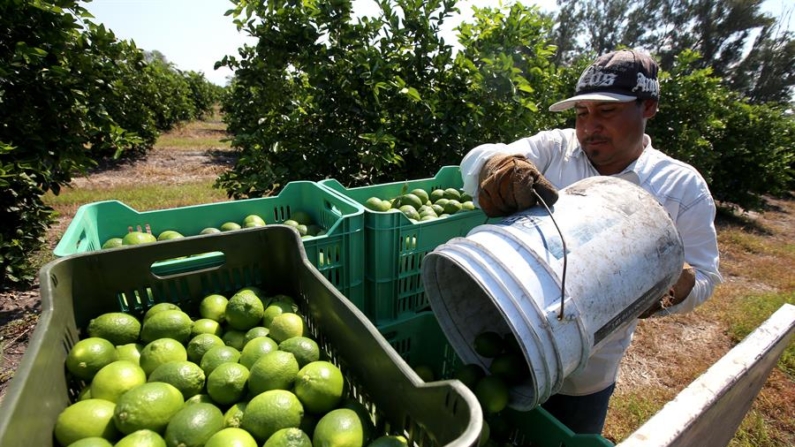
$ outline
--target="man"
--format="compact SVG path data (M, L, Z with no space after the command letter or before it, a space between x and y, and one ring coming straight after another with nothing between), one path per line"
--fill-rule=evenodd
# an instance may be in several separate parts
M710 297L716 284L723 281L718 271L719 257L714 219L715 206L706 182L692 166L672 158L653 148L651 138L645 134L646 122L657 113L660 92L657 65L650 57L637 51L621 50L601 56L584 71L577 84L574 96L551 105L550 110L557 112L574 108L576 115L575 129L560 129L545 131L509 144L488 144L476 147L466 155L461 164L465 191L472 195L486 214L492 217L509 215L537 204L538 197L550 206L557 200L557 191L589 176L610 175L636 183L652 194L668 211L683 241L685 262L680 278L670 292L639 317L644 318L691 311ZM615 333L590 358L584 369L567 377L560 390L542 406L576 433L601 433L618 372L619 364L629 344L636 325L636 320L625 329Z

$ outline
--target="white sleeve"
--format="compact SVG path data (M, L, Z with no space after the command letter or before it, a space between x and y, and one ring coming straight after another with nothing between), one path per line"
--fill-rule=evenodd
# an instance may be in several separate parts
M461 162L460 166L463 183L463 190L472 197L477 204L477 193L479 182L479 174L485 163L489 158L498 153L505 153L508 149L508 145L499 143L501 144L484 144L476 147L467 153Z

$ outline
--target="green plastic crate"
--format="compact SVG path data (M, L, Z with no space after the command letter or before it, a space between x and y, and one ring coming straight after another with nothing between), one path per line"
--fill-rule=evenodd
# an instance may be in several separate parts
M42 312L21 363L0 407L0 444L4 447L52 446L55 442L52 433L58 414L77 397L83 384L72 380L65 370L64 364L68 351L79 339L91 319L105 312L123 310L139 315L157 302L176 302L188 312L194 312L202 296L211 293L229 294L246 286L259 286L269 294L284 293L295 298L311 332L321 347L341 370L352 393L370 409L378 429L402 434L419 446L476 446L482 426L482 417L476 397L458 381L421 382L369 320L309 263L297 232L284 224L268 227L168 241L161 243L79 254L52 261L40 270ZM182 272L163 277L153 273L150 267L154 262L198 251L222 251L226 255L224 265L192 272Z
M446 218L413 223L399 211L378 212L365 209L365 311L378 325L429 308L421 278L421 263L426 254L454 237L464 236L474 227L488 222L489 218L479 209L457 213ZM459 166L445 166L432 178L405 181L351 188L346 188L335 179L322 180L319 184L360 204L364 204L368 198L375 196L383 199L398 196L406 187L408 191L419 187L428 191L438 188L461 188L463 184Z
M422 365L430 367L437 379L451 379L456 369L463 364L447 341L433 311L426 311L406 318L378 326L379 331L401 357L413 368ZM522 446L555 447L563 446L570 447L610 447L615 445L600 435L579 435L574 433L543 408L538 407L530 411L522 412L509 409L502 414L510 424L512 430L506 442L511 445Z
M54 254L59 257L99 250L108 238L123 236L130 228L146 230L156 235L165 230L175 230L189 237L198 235L205 227L217 227L228 221L241 223L248 214L259 214L269 224L285 222L297 211L307 212L315 222L327 230L325 235L302 239L309 261L339 290L359 307L364 307L364 207L331 193L314 182L297 181L288 183L278 196L221 202L176 208L139 212L118 201L102 201L81 206L54 250ZM195 253L187 258L161 261L154 266L156 273L165 274L217 265L224 261L219 253Z

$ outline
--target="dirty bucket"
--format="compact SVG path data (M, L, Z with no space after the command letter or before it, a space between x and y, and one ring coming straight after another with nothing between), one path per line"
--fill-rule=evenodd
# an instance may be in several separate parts
M541 206L510 216L498 223L476 226L464 237L453 238L430 253L423 259L422 276L430 305L451 345L464 363L476 363L488 370L490 359L480 357L473 349L475 335L488 330L515 336L529 366L530 376L520 385L512 388L509 406L518 410L528 410L545 401L558 390L567 376L584 366L591 353L611 334L630 323L664 294L677 280L684 262L682 242L668 213L648 192L626 180L602 176L584 179L560 191L560 197L549 213ZM560 290L565 280L565 294Z

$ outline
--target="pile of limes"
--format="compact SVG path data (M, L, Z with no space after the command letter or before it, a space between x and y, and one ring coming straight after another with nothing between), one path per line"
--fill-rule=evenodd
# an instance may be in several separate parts
M130 231L126 234L112 237L103 242L102 249L116 248L125 245L136 245L186 237L181 232L171 229L161 231L156 235L139 228L135 231ZM295 227L301 236L305 238L321 236L326 234L326 230L315 222L308 212L299 210L292 213L290 218L280 223ZM266 220L257 214L251 214L244 217L240 222L232 221L223 222L217 227L206 227L198 234L202 235L237 230L242 228L261 227L266 225Z
M382 198L375 196L368 198L363 205L373 211L385 212L392 210L397 210L401 212L413 223L447 217L462 211L470 211L475 209L471 196L456 188L436 188L429 192L421 188L415 188L409 192L403 193L391 199Z
M489 439L498 443L505 441L512 429L503 416L502 412L508 405L510 398L510 389L526 381L530 376L529 367L514 335L510 333L503 335L493 331L484 331L475 336L473 348L478 355L490 360L488 371L479 364L465 364L457 368L452 377L459 380L472 390L477 398L484 413L484 427L481 445Z
M229 297L214 293L202 298L195 319L174 303L159 303L147 310L142 319L120 312L102 314L89 322L86 337L77 342L67 355L66 366L69 373L87 384L76 402L63 410L56 420L54 435L60 446L215 447L223 446L252 447L357 447L388 444L395 446L406 445L406 440L399 436L375 435L372 416L363 404L351 397L342 372L326 355L311 335L293 299L286 295L267 296L257 287L246 287Z

